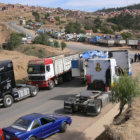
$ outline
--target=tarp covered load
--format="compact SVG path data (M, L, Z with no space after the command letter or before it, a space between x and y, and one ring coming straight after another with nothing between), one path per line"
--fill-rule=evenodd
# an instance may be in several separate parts
M101 51L97 51L95 50L93 51L88 51L82 54L81 57L82 58L86 59L95 58L108 58L108 52Z

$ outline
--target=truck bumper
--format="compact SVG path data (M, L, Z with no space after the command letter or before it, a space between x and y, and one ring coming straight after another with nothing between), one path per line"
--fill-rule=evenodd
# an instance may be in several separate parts
M48 87L48 81L28 81L28 84L36 86L40 87L38 88Z

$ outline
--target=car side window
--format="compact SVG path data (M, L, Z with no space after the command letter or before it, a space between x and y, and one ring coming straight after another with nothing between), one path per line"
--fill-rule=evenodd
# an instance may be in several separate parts
M40 127L40 124L38 120L36 120L33 122L32 129L32 130L36 128Z
M50 65L47 65L46 68L47 72L50 72Z
M54 120L50 118L46 117L40 119L41 123L41 125L44 125L51 122L54 122Z

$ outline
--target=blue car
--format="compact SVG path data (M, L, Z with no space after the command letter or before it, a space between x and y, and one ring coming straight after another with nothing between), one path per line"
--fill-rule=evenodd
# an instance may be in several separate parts
M66 116L50 114L49 115L45 115L37 113L32 113L34 114L31 114L21 117L17 120L10 126L2 129L4 134L4 139L7 140L39 140L53 134L57 132L65 132L68 124L69 126L72 122L71 118Z

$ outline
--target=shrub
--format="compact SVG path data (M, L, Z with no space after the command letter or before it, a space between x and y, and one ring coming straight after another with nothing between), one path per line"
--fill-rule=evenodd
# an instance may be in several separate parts
M35 44L41 44L50 46L49 37L44 33L40 33L40 35L35 37L34 41L32 42Z
M128 32L124 32L120 35L124 38L122 39L128 39L132 37L132 34Z
M100 27L101 32L105 34L113 34L114 32L110 29L104 26Z
M36 23L37 22L40 22L40 16L38 12L33 11L32 14L35 18Z
M35 47L30 47L28 46L24 48L24 52L26 55L35 56L41 58L47 57L46 56L46 52L44 48L35 49Z
M60 46L58 41L54 41L54 47L59 48Z
M67 46L67 45L65 42L61 42L61 49L64 50Z
M135 97L139 95L140 95L140 92L139 83L138 79L134 78L133 78L130 76L126 74L122 76L120 76L119 81L115 79L114 82L114 86L112 88L112 92L113 92L112 96L112 100L110 101L114 102L118 102L116 103L120 102L120 111L118 115L117 114L115 118L117 118L120 114L121 116L121 114L123 110L125 105L128 104L128 107L131 107L131 104L134 98Z
M11 33L10 38L7 43L7 45L5 49L12 50L16 48L20 45L22 41L22 37L25 37L25 35L21 33Z

